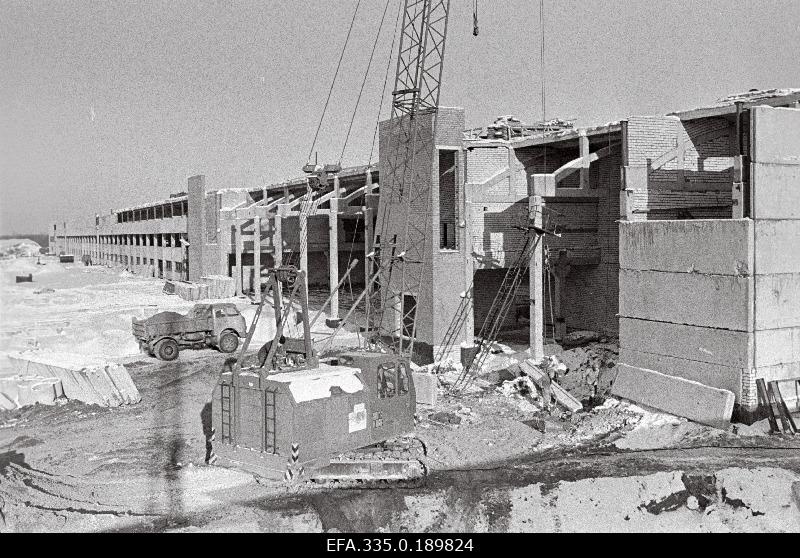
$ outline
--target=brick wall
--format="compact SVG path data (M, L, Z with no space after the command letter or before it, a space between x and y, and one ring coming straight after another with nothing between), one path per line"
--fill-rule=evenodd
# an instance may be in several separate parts
M735 124L721 117L684 121L672 116L637 116L628 118L628 164L630 169L641 169L641 180L630 180L626 186L632 214L628 218L633 221L696 218L730 218L732 214L733 155L736 151Z

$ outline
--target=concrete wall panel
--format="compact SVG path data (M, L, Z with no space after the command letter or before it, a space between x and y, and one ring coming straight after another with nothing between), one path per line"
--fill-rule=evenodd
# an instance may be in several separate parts
M796 273L800 272L800 220L755 220L755 247L754 251L755 263L755 273L759 275L765 274Z
M753 215L755 219L800 219L800 165L778 165L754 163L751 167L751 171L753 186Z
M750 330L749 301L753 278L689 273L674 273L647 271L637 271L622 269L620 273L620 316L634 318L740 331Z
M664 374L681 378L714 387L729 390L735 394L738 400L741 393L742 376L743 368L696 361L690 359L654 354L636 350L627 346L620 348L619 362L630 366L658 371Z
M624 341L624 346L643 352L661 355L679 357L695 361L741 368L749 366L749 352L748 347L750 334L744 332L634 319L622 317L620 321L620 336ZM798 352L800 352L800 333L798 333Z
M753 127L753 161L759 163L774 163L800 165L800 109L783 108L755 107L752 109Z
M748 233L753 221L744 219L734 220L693 220L671 221L620 222L620 267L625 269L682 272L693 272L726 275L748 274Z
M800 327L790 327L792 328L775 329L756 331L754 335L755 340L754 365L760 367L800 362Z
M756 330L795 327L800 326L800 273L757 276L755 286L755 324Z

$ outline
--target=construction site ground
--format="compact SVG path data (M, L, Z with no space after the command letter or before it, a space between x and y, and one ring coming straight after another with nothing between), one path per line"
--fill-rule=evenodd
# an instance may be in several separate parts
M382 488L336 488L269 480L233 469L206 465L203 421L218 374L227 356L210 349L182 352L177 362L161 362L130 349L129 317L155 309L186 309L193 304L162 293L163 281L139 278L118 270L58 264L49 259L45 267L23 258L2 262L2 351L12 351L35 345L42 351L71 349L79 354L98 355L124 363L143 397L139 404L114 408L91 406L76 401L50 406L37 405L0 413L0 531L324 531L328 532L473 531L800 531L800 441L788 436L768 436L762 423L725 432L609 398L593 409L571 415L557 411L548 416L535 400L503 389L502 377L457 397L441 391L436 406L418 406L416 436L425 443L429 476L416 487L386 485ZM613 375L613 338L571 352L549 347L577 368L566 373L563 384L581 399L588 393L577 379L581 363L601 355L601 394ZM14 285L12 275L34 272L34 283ZM492 366L501 371L510 355L494 355ZM337 342L351 347L358 339L351 331ZM247 298L232 299L245 311L253 311ZM55 292L33 294L47 286ZM42 296L51 297L47 303L35 303ZM271 335L264 329L258 341Z

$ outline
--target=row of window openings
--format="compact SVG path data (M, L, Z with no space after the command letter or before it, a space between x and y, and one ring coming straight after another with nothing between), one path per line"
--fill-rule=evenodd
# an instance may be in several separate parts
M184 233L168 233L166 234L146 235L147 241L139 235L133 235L129 237L128 235L114 236L101 236L101 244L124 245L147 246L181 247L180 239L187 240L187 235Z
M148 265L148 258L122 256L114 254L101 254L101 257L124 265ZM163 260L149 259L149 265L156 266L156 262L158 262L158 267L167 271L173 271L173 262L169 260ZM182 262L174 262L174 270L179 273L184 271L184 267Z
M116 223L136 222L146 220L168 218L188 215L188 199L184 201L139 209L120 212L116 214Z

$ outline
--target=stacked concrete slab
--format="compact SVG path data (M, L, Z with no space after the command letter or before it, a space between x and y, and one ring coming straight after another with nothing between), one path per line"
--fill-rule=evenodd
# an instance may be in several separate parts
M800 109L757 107L752 110L751 125L751 203L754 226L753 243L753 266L755 278L753 313L753 350L752 371L745 379L743 404L752 409L757 406L755 380L762 377L766 381L800 377ZM797 397L784 392L790 402Z
M174 281L175 289L175 293L181 298L185 300L192 301L200 300L209 298L209 286L206 284L196 283L185 281Z
M208 285L208 298L215 299L229 298L235 296L235 288L234 279L231 277L220 275L211 275L209 276L205 276L200 279L200 283Z
M730 398L720 389L732 393L746 416L757 408L755 378L774 379L800 376L800 110L759 107L751 111L751 196L752 218L672 221L622 222L620 228L620 367L613 393L703 422L718 425L730 417Z
M83 356L62 353L54 354L40 354L34 351L15 354L8 357L16 372L22 376L37 376L43 378L51 378L60 381L63 394L66 398L78 400L90 404L112 407L137 403L142 399L124 365L89 359Z

